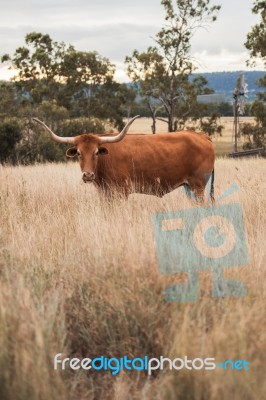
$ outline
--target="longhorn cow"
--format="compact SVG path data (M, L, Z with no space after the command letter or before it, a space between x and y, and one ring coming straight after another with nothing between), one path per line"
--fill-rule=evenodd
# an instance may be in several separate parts
M36 118L32 119L42 126L54 141L58 143L74 145L65 152L67 157L78 157L79 162L82 173L82 178L85 183L92 182L105 191L115 189L127 195L133 192L154 194L160 197L180 186L184 185L195 193L197 197L202 198L206 184L206 177L211 177L211 188L210 195L213 200L214 163L215 157L213 142L204 132L184 131L172 133L144 134L138 134L126 135L130 126L138 116L130 120L119 134L112 134L104 135L86 133L73 137L59 137L43 122Z

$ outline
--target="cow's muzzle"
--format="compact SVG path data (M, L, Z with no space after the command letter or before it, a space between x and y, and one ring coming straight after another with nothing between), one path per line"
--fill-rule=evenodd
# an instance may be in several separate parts
M84 172L82 178L82 179L85 183L94 181L95 177L95 176L94 172Z

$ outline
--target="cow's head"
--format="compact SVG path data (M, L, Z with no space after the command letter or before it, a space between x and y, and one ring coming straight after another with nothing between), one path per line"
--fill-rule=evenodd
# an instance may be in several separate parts
M114 136L102 136L91 134L84 134L73 137L62 137L58 136L47 127L44 122L40 121L37 117L32 119L43 126L48 133L52 140L58 143L65 144L72 144L73 146L68 149L66 153L67 157L78 157L81 170L83 174L82 178L84 182L92 182L95 178L95 174L98 158L98 157L105 156L108 152L107 148L103 146L106 143L114 143L119 141L123 139L134 120L140 116L134 116L126 125L120 133Z
M76 157L78 158L81 170L83 174L82 178L84 182L92 182L95 178L95 174L98 158L109 153L106 147L104 147L101 141L101 137L95 135L89 134L85 134L75 137L75 145L67 150L66 156L71 158Z

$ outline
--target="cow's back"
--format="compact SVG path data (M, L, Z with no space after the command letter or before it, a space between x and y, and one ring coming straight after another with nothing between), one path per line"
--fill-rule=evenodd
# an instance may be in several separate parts
M152 185L156 182L160 184L165 190L169 187L176 187L188 180L189 176L199 173L208 173L213 170L214 158L214 150L212 142L206 134L201 132L197 133L193 131L183 131L183 132L148 134L132 134L128 135L120 142L113 144L106 144L109 154L101 158L98 168L99 177L109 183L116 182L119 184L124 181L138 181L142 184Z

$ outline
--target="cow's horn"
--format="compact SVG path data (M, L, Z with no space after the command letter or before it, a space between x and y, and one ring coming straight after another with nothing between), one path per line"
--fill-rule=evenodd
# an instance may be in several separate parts
M58 143L65 144L74 144L75 137L62 137L58 136L54 133L51 130L46 124L37 118L31 118L38 123L43 126L43 127L49 134L52 140L53 140Z
M133 117L126 125L123 129L118 135L111 137L102 137L100 138L100 142L101 144L106 143L114 143L122 140L126 134L129 128L134 121L136 119L140 117L138 114L137 116Z

